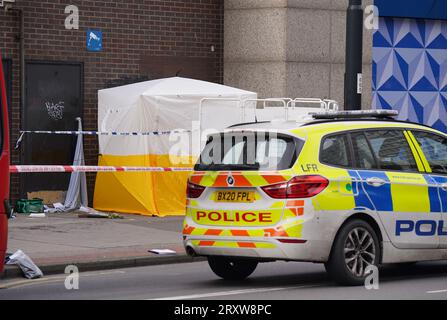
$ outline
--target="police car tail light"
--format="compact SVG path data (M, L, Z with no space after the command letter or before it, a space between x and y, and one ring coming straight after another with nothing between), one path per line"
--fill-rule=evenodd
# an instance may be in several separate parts
M205 189L206 188L189 182L187 184L187 197L191 199L195 199L200 197L204 191Z
M280 183L282 184L277 184L264 187L262 187L262 189L266 194L272 198L277 199L286 199L287 197L287 189L288 183Z
M296 177L290 181L289 180L287 194L288 198L309 198L317 195L321 193L328 186L329 182L327 179L321 176L316 175L314 176L310 176Z
M264 192L271 197L275 199L287 199L308 198L313 197L317 195L323 191L328 186L329 182L326 178L321 176L315 175L313 176L304 176L296 177L286 183L277 184L268 186L262 188Z

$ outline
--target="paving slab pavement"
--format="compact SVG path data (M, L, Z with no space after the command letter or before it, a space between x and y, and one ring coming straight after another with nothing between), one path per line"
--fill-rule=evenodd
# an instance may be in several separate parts
M46 273L58 273L63 272L64 266L72 264L80 266L86 270L105 269L119 267L184 262L190 262L194 260L187 257L182 244L182 229L183 217L167 217L163 218L132 215L122 215L125 219L95 219L79 218L77 213L69 213L65 214L50 214L45 218L31 218L25 215L20 215L9 221L9 229L8 252L13 253L19 249L26 253ZM174 256L161 256L147 252L152 249L171 249L178 253ZM8 267L5 273L6 277L18 276L18 269L14 267Z

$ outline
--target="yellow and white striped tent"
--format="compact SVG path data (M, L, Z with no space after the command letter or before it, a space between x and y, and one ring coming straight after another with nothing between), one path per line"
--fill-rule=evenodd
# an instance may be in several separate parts
M200 116L200 103L203 98L221 98L238 100L255 99L258 94L217 84L195 80L176 77L145 82L99 91L98 98L98 122L99 130L105 132L153 132L177 130L193 130L201 118L200 128L221 130L240 121L241 115L238 103L231 101L210 101ZM97 174L94 198L94 208L98 210L159 216L184 215L186 198L185 193L188 173L175 172L157 173L133 173L115 172ZM182 152L178 154L178 148L172 148L176 141L170 141L170 135L161 136L99 136L99 166L110 166L191 167L198 155L199 150L192 150L189 137L187 143L182 142Z

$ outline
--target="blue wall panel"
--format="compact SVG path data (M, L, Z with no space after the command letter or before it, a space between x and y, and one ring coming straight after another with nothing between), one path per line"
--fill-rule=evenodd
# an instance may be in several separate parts
M380 16L385 17L396 17L415 18L430 19L447 20L447 0L375 0L375 4L379 9Z
M436 20L408 19L381 17L379 29L374 33L373 42L373 108L380 109L394 109L400 111L400 119L426 124L447 133L447 21Z

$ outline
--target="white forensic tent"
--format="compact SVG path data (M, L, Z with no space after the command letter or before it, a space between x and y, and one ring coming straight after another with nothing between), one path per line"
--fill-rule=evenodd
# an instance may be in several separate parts
M177 130L181 129L191 131L199 128L198 122L201 118L201 128L221 130L242 120L240 105L236 100L256 99L258 94L218 84L177 77L150 81L99 91L98 98L98 126L101 132L155 132ZM98 210L161 216L172 215L184 215L186 198L185 193L188 173L169 172L165 173L131 173L116 172L112 173L97 173L94 200L94 208ZM99 136L99 166L189 167L194 163L200 150L193 150L191 142L193 134L178 134L177 141L168 135L130 136ZM208 101L200 114L200 102L205 98L219 98L223 100Z

